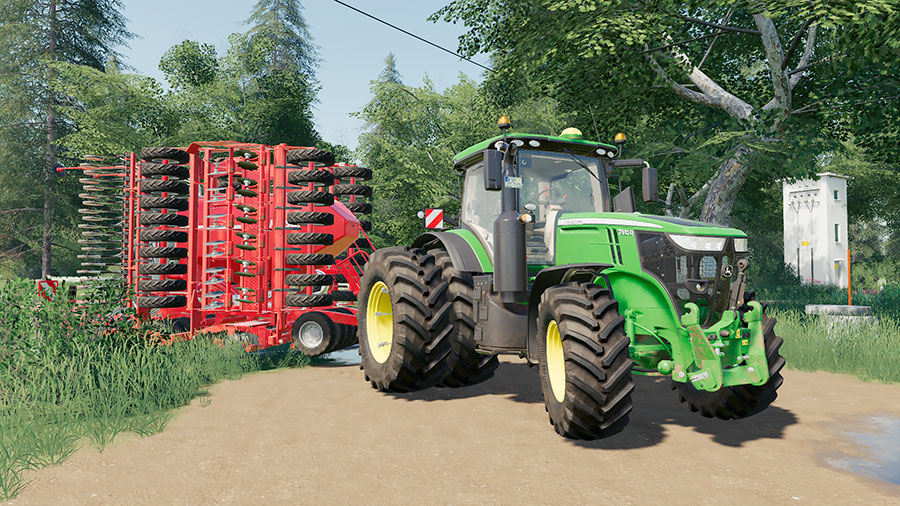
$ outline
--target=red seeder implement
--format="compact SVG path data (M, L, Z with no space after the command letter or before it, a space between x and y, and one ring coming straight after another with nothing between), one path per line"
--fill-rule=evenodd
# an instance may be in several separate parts
M103 165L101 158L83 166L82 261L81 275L92 277L121 277L135 295L128 303L149 318L171 320L178 337L192 337L199 332L224 332L241 341L249 352L287 343L313 357L356 344L356 302L361 274L372 246L366 233L371 224L357 217L371 213L370 187L358 183L372 178L370 169L347 164L335 164L333 154L313 148L222 142L193 143L186 149L155 147L125 157L123 164Z

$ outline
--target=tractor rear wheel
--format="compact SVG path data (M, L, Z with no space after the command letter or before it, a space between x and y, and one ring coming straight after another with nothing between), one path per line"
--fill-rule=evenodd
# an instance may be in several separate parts
M785 359L779 354L783 339L775 334L776 319L768 317L763 308L762 324L769 374L769 380L761 386L747 385L724 387L715 392L700 391L688 383L672 382L672 389L678 391L681 402L688 404L692 412L698 412L704 417L728 420L745 418L760 412L769 406L777 397L777 390L784 381L779 371L785 366ZM752 296L747 301L754 300Z
M405 392L433 386L441 382L447 374L446 356L450 353L450 338L453 328L449 318L450 304L447 298L447 283L442 279L440 266L436 264L434 256L420 249L401 247L379 249L373 254L362 278L359 296L358 328L361 362L366 377L373 387L381 391Z
M551 423L558 434L575 439L597 439L617 433L627 424L632 405L630 396L634 386L631 370L633 363L629 355L629 340L624 331L624 318L618 315L618 304L609 291L593 284L571 282L549 288L542 294L538 312L538 340L541 383L545 404Z
M448 296L452 309L450 317L453 325L453 332L451 336L451 352L446 359L449 371L441 385L449 387L460 387L480 383L492 377L499 364L497 356L492 354L482 354L477 351L474 344L476 321L474 313L474 283L470 273L458 271L453 265L448 253L443 250L429 250L435 256L437 264L442 268L442 277L448 284Z

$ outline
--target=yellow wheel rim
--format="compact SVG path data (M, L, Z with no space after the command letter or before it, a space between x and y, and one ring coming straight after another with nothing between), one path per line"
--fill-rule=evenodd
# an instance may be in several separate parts
M564 353L560 334L557 322L553 319L548 325L546 335L546 352L547 370L551 388L554 396L559 403L563 402L565 398L566 380Z
M372 356L378 363L385 363L390 355L392 342L393 324L391 300L387 285L383 281L378 281L373 286L368 296L366 312L366 330L368 346Z

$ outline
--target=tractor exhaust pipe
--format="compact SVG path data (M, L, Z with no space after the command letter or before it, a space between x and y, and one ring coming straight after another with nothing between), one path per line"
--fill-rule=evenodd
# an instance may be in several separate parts
M517 150L516 146L503 142L498 151L487 150L485 154L485 188L490 191L501 190L501 213L494 222L494 264L495 270L493 279L494 289L498 294L501 303L513 303L527 300L527 278L525 244L525 224L520 218L518 207L518 177L517 168L514 162Z

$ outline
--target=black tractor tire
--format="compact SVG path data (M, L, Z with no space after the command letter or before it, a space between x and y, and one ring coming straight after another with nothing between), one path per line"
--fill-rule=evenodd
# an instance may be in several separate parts
M334 301L339 302L348 302L357 300L357 295L351 291L347 290L336 290L331 292L332 297Z
M358 298L358 314L361 363L365 376L374 388L381 391L404 392L435 386L443 380L447 373L446 357L450 352L450 337L453 327L449 317L451 309L447 296L447 283L442 279L440 266L436 264L434 256L422 250L404 247L391 247L378 250L373 254L361 282L361 288ZM385 292L374 293L373 289L382 284L386 287L392 318L390 334L374 333L375 321L369 329L369 319L386 315L369 314L370 297L382 297ZM378 348L377 355L384 358L380 362L372 348L372 343L389 337L387 353ZM382 341L376 343L379 347L384 346ZM381 304L388 302L382 298Z
M309 162L314 162L326 166L334 165L335 159L333 153L327 151L314 148L291 149L287 154L287 162L291 164L298 164Z
M471 274L457 270L453 265L449 255L445 250L429 250L435 256L436 262L442 269L442 277L448 284L448 296L452 310L450 316L453 327L451 338L451 353L447 355L446 360L449 372L442 382L443 387L461 387L476 384L491 378L499 365L499 361L496 355L479 353L474 346L476 319L475 315L474 284Z
M285 296L285 305L293 307L316 307L329 306L333 304L333 302L330 295L326 294L315 295L295 294L289 294Z
M185 150L169 147L146 147L141 150L141 160L150 161L159 159L172 160L181 163L187 163L190 159L190 155Z
M762 324L766 354L769 371L769 380L761 386L747 385L724 387L715 392L699 391L689 383L672 382L672 388L678 392L681 402L687 404L692 412L699 412L703 417L725 420L732 420L745 418L763 411L777 398L777 391L784 381L780 373L785 364L785 360L779 353L784 340L775 334L776 319L768 317L763 309Z
M138 283L138 290L145 292L176 291L182 291L187 289L187 283L185 280L173 279L160 279L158 280L140 280Z
M294 245L330 245L334 243L334 238L333 234L325 233L289 233L286 237L287 244Z
M366 197L370 197L372 194L372 187L364 185L354 184L337 184L332 187L332 191L334 195L352 195Z
M174 230L166 230L152 229L150 230L144 230L140 232L139 237L142 242L184 242L188 241L188 233L186 232Z
M189 179L189 170L187 167L169 164L153 163L142 163L140 167L140 173L142 177L159 176L167 176L182 179Z
M334 280L333 276L325 274L290 274L285 277L285 284L289 286L329 286L333 284Z
M295 170L288 173L288 183L298 185L313 183L319 184L325 186L329 186L334 184L334 175L330 172L326 170Z
M327 254L287 254L285 257L286 264L291 265L314 265L318 266L325 265L330 265L334 264L334 256Z
M187 248L173 247L159 247L151 246L149 247L141 247L139 250L139 256L146 259L155 258L182 259L187 257Z
M334 224L334 215L327 212L288 212L286 221L290 224L299 225L307 224L330 225Z
M167 296L148 296L138 297L138 306L144 308L172 308L183 307L187 305L187 300L185 296L179 295L169 295Z
M291 333L293 348L310 357L320 356L331 351L341 344L342 336L337 326L327 315L317 312L307 312L298 317L292 325ZM312 329L312 334L308 333Z
M187 195L189 192L189 188L187 184L178 180L167 180L145 179L140 182L140 191L145 194L165 192L180 195Z
M187 265L174 262L169 262L167 263L141 263L138 269L139 274L146 275L178 275L187 273Z
M140 220L141 225L146 226L164 225L173 226L188 226L188 217L174 213L141 213Z
M149 210L160 209L173 209L179 211L184 211L188 210L189 204L187 199L178 197L167 197L145 196L140 199L140 208Z
M634 386L631 370L633 363L629 355L630 341L624 330L624 318L618 315L618 303L608 290L594 284L572 282L550 287L542 294L538 311L538 340L541 384L545 403L549 418L557 433L569 438L591 440L610 436L622 430L627 425L632 405L631 396ZM556 323L561 346L564 383L561 401L556 395L549 371L547 337L551 321Z
M289 204L296 205L315 204L329 206L334 204L334 195L330 193L317 191L292 191L287 193L287 201Z
M350 211L357 214L372 214L372 206L370 203L352 202L347 202L342 204Z
M370 180L372 177L372 170L364 167L334 167L334 178L355 178L358 180Z

